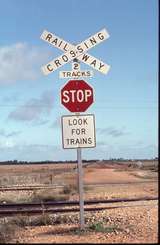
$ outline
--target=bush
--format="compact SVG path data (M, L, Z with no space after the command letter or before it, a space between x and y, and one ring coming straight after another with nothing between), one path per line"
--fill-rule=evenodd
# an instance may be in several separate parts
M75 184L71 184L67 186L64 186L64 187L61 193L64 194L74 194L78 193L79 189L78 191L78 186L74 185ZM85 186L83 187L84 191L89 191L93 189L94 188L89 186Z
M49 214L44 214L39 217L34 218L36 219L32 219L32 222L31 220L29 225L31 226L35 226L48 225L53 225L53 221Z
M55 201L60 201L67 200L69 199L69 195L64 194L66 195L64 195L59 193L60 194L56 194L52 192L40 191L42 192L38 193L34 192L31 198L31 201L34 202L40 202Z
M20 227L24 227L29 225L30 223L30 219L29 218L31 217L18 215L17 217L13 218L10 222L11 225L15 225Z
M78 189L76 185L72 184L66 186L64 186L63 191L62 189L61 194L73 194L77 193Z
M67 194L71 194L72 190L71 190L70 186L64 186L62 193Z
M15 233L18 228L18 227L19 226L8 223L5 223L2 225L1 223L0 228L0 243L2 244L7 243L14 237Z

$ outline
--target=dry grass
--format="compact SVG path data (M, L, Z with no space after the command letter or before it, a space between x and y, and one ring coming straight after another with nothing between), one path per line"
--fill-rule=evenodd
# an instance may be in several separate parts
M142 172L139 171L137 172L131 173L131 175L132 175L139 178L146 179L156 179L158 177L157 172L149 171L140 171Z
M17 191L16 193L11 191L7 192L1 192L0 195L0 203L17 203L30 202L30 201L32 197L33 191L32 192L28 191L24 192Z
M54 201L69 200L69 199L72 195L77 193L77 187L74 185L65 185L62 190L60 189L47 189L49 190L44 189L31 191L26 191L20 192L22 191L17 191L15 196L15 192L9 191L11 192L2 192L0 195L0 203L26 203L39 202Z

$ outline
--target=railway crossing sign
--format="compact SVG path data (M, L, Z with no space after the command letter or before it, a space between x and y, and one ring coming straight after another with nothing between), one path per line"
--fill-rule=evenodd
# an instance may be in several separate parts
M95 119L93 114L86 114L84 115L79 115L63 116L61 117L62 123L62 137L63 147L64 149L81 148L88 148L95 147L96 143L95 136Z
M102 29L102 30L98 32L84 41L77 45L76 46L69 43L60 38L54 34L45 30L43 32L41 36L41 39L60 49L65 52L65 53L58 57L54 59L47 64L42 67L42 70L45 75L47 75L52 72L56 71L57 69L71 61L76 58L80 61L103 73L103 74L107 74L110 68L110 66L101 61L87 53L86 52L90 49L94 47L102 42L108 38L109 38L109 35L106 29Z
M78 179L79 193L80 215L80 226L83 230L85 221L84 218L84 209L83 186L83 173L81 153L81 148L88 148L96 146L95 131L95 119L93 114L80 115L80 112L85 112L94 101L93 89L90 85L83 80L78 79L81 77L93 77L93 72L89 70L81 71L79 62L83 62L96 70L106 75L111 67L95 57L87 53L88 50L94 47L110 37L106 29L102 29L102 30L91 36L87 39L77 45L68 43L54 34L46 30L45 29L41 35L41 39L64 52L63 54L56 58L51 61L47 64L42 67L42 70L45 75L47 75L55 71L59 68L71 61L73 61L71 71L59 71L60 78L68 78L72 79L67 82L61 90L61 103L71 112L75 112L75 115L65 116L67 115L61 117L62 131L62 140L64 149L68 149L77 148Z
M83 80L69 80L62 89L61 92L61 103L71 112L83 112L87 110L90 105L94 102L93 95L93 88L87 83Z

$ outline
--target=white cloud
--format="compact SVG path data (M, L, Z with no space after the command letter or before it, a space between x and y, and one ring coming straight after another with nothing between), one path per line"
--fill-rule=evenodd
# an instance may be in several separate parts
M16 145L14 140L12 139L5 139L1 140L0 138L0 149L2 153L4 149L10 149L14 147Z
M126 132L124 127L120 129L119 129L112 127L109 127L105 128L99 128L97 129L97 133L99 133L101 135L109 135L113 137L118 137L129 134L130 133Z
M0 141L0 161L7 160L14 160L14 159L26 161L36 161L55 160L53 161L62 160L71 160L76 159L76 152L71 149L66 151L60 146L45 144L41 144L37 143L29 144L23 143L17 144L11 139ZM84 159L106 159L115 158L138 159L149 159L153 158L157 156L158 149L157 145L151 144L153 145L145 145L141 147L136 148L128 145L123 145L116 147L113 145L109 145L109 144L105 146L98 143L96 148L89 148L83 149L83 155Z
M20 132L22 131L13 131L9 133L8 133L3 129L1 129L0 132L0 136L6 137L7 138L14 137L22 133Z
M57 117L55 121L51 124L50 128L60 128L61 124L61 117L59 117L61 116Z
M32 47L25 43L20 42L9 46L4 46L0 47L0 84L8 84L13 83L19 81L30 80L34 80L38 78L41 74L41 70L40 69L41 65L50 58L49 52L46 52L46 50L38 48L39 47Z
M45 119L41 119L41 120L35 122L35 120L32 125L33 126L37 126L35 127L39 126L42 126L47 124L48 122L49 124L49 120Z
M28 101L22 106L18 107L13 111L9 114L8 119L11 119L17 121L28 121L41 120L41 116L46 114L49 115L53 106L53 93L50 91L45 91L41 96L40 98L34 99L36 98L31 99Z
M24 143L18 144L13 144L15 143L11 141L7 141L4 143L3 141L3 145L0 141L0 152L3 154L0 154L0 161L8 160L12 160L17 159L15 160L32 161L37 161L54 160L54 161L63 159L62 156L63 153L61 148L53 145L41 144L29 144L29 145Z
M16 100L17 101L21 95L20 93L16 92L15 93L7 95L5 95L5 96L0 99L2 99L2 103L6 103L4 104L9 103L10 103L14 102L14 104Z

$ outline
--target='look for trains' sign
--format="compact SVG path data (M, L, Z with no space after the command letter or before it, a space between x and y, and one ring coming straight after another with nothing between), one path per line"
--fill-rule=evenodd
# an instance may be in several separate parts
M95 137L95 119L93 114L87 114L83 115L63 116L61 117L62 123L62 135L63 147L64 149L81 148L90 148L95 147L96 142Z

